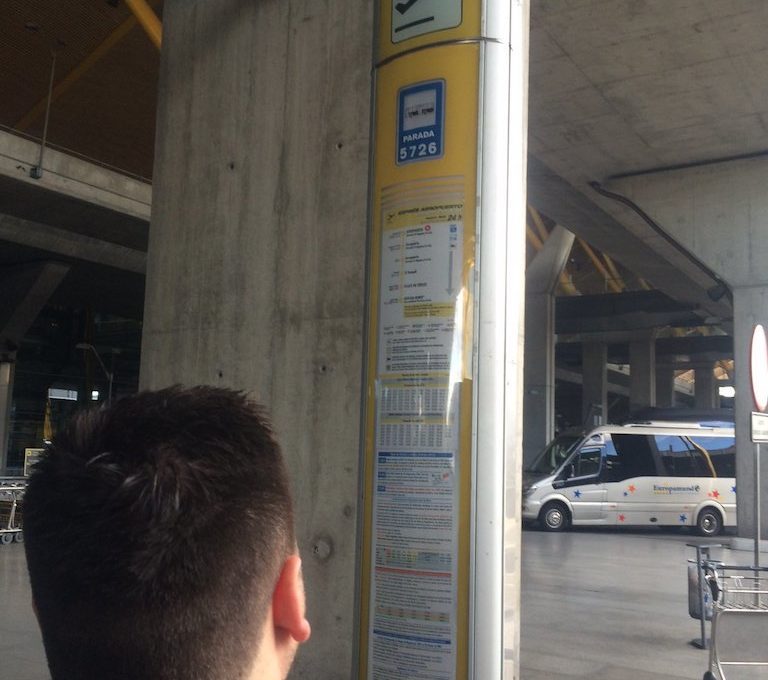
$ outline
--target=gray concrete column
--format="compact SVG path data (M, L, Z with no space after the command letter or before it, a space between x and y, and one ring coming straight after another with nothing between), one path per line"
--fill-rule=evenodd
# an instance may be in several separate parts
M655 349L655 337L646 337L629 343L630 369L630 413L647 407L656 406L656 387L655 382L656 372Z
M755 448L750 436L750 414L755 409L751 393L749 372L751 335L755 324L760 323L768 327L768 285L757 287L734 288L734 372L737 458L736 462L738 535L752 539L755 533L755 507L757 500L755 485ZM760 472L761 487L759 492L762 520L762 539L768 538L768 476L768 445L762 445Z
M363 313L364 307L373 2L326 3L309 0L254 2L239 0L167 0L164 4L152 215L149 246L140 385L147 389L176 383L224 385L246 390L269 408L292 475L310 618L313 625L312 642L299 654L294 676L325 680L349 676L355 643L355 583Z
M524 397L523 413L524 417L523 436L523 448L524 466L531 462L538 452L552 439L554 432L555 363L554 308L554 299L550 293L526 295L525 322Z
M695 369L695 382L694 387L695 407L705 409L717 408L719 402L719 396L717 390L717 382L714 375L713 365L710 361L701 365L697 365Z
M673 366L669 364L661 364L657 363L655 372L656 390L656 406L668 408L675 406L675 371Z
M607 346L603 343L583 343L582 348L582 420L588 427L597 423L591 418L600 416L602 424L607 422Z
M555 326L554 289L565 265L575 236L558 224L552 232L541 250L528 267L526 273L524 381L523 428L523 449L524 465L530 462L554 436L555 362Z
M10 423L12 404L13 381L15 369L15 363L11 362L0 362L0 475L4 474L7 467L8 455L8 449L10 433Z

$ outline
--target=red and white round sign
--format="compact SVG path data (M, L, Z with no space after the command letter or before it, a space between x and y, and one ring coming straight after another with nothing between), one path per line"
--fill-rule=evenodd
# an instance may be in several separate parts
M768 342L764 328L761 324L757 324L753 331L750 350L750 377L753 399L756 410L761 412L765 411L768 404Z

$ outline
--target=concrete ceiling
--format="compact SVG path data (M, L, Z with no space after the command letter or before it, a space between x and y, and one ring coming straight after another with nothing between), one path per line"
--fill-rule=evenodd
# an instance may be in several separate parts
M768 66L768 42L764 36L768 20L768 4L762 0L534 0L531 4L531 42L529 134L529 200L542 211L627 266L673 298L699 306L702 316L728 317L727 299L714 304L705 291L716 283L707 273L661 238L629 208L598 195L589 185L620 175L761 153L768 149L768 88L764 85Z
M54 78L55 89L50 113L48 140L50 144L139 177L150 178L152 170L157 81L159 65L159 53L123 3L104 0L75 1L71 0L3 0L0 8L0 126L35 137L42 137L45 107L52 65L52 52L56 54ZM150 2L157 12L161 12L162 2Z
M768 146L768 89L762 84L768 68L768 42L763 36L768 20L768 2L759 0L531 0L530 139L529 201L552 219L566 227L693 312L692 319L727 319L732 314L727 298L714 303L705 292L715 283L707 273L671 246L627 208L598 195L588 183L653 169L763 152ZM52 49L57 52L56 88L78 73L74 81L58 90L52 106L49 138L54 146L63 147L129 174L151 177L159 53L120 2L101 0L85 3L6 0L0 7L0 127L39 136L43 121L39 106L47 91ZM54 226L140 251L146 248L147 216L126 211L78 209L77 201L60 201L52 194L24 183L11 173L0 173L0 214ZM7 248L4 263L31 252L29 243L17 243L15 249ZM162 1L150 3L160 14Z

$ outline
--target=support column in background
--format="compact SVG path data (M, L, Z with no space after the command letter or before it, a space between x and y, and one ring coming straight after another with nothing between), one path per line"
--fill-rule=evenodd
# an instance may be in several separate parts
M663 364L657 363L655 375L656 387L656 406L664 408L670 408L675 406L675 373L674 366L670 364Z
M734 342L736 437L736 484L738 492L737 513L737 530L740 537L753 538L755 533L755 504L758 500L755 493L755 447L751 440L750 414L755 408L752 397L749 372L751 339L754 326L759 323L768 325L768 285L757 287L734 288ZM767 445L762 444L760 479L761 483L760 496L762 523L762 539L768 539L768 462Z
M0 362L0 477L6 472L8 457L8 448L10 433L10 424L15 363L11 362Z
M554 411L555 397L555 309L554 290L565 265L575 236L558 224L552 232L542 248L526 270L525 335L523 430L523 451L524 465L530 462L554 436L555 415Z
M599 416L601 423L606 423L608 418L607 409L607 346L603 343L583 343L582 348L582 420L586 427L590 427L596 424L595 418Z
M655 339L652 335L641 340L630 342L629 350L630 362L630 414L644 408L655 406L656 402L656 388L655 381L656 373L655 350Z
M695 369L695 408L708 409L716 408L719 402L719 396L717 390L717 382L714 375L713 365L710 361L701 365L697 365Z

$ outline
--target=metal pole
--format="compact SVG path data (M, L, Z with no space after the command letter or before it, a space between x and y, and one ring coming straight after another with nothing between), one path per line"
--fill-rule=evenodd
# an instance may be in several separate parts
M702 548L697 546L696 551L698 582L700 613L700 626L701 648L706 650L707 646L705 622L706 618L704 590L704 579L702 559ZM707 549L707 556L709 556L709 552Z
M54 80L57 55L55 51L52 51L52 60L45 114L43 133L41 143L38 164L30 170L30 176L35 179L41 179L43 172L43 159L47 136Z
M755 443L755 472L754 476L755 480L755 527L754 550L754 566L759 569L760 563L761 518L760 493L761 490L760 483L760 443Z

